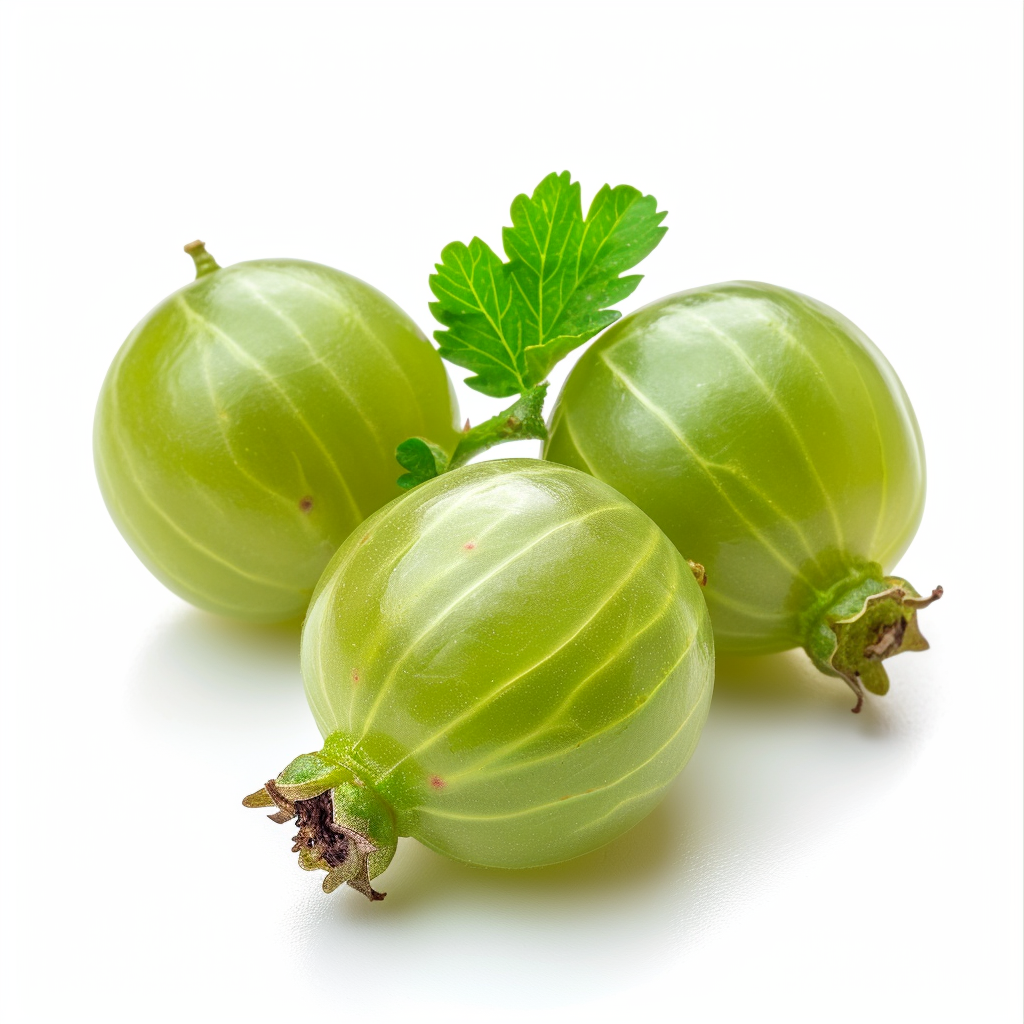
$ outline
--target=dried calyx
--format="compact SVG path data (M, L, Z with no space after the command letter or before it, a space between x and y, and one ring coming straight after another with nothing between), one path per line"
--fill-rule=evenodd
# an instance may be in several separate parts
M334 802L332 790L327 790L312 798L289 800L273 780L269 780L262 789L246 797L242 805L249 807L277 806L277 812L267 816L281 825L296 817L299 831L293 838L292 852L299 853L299 866L308 871L325 870L327 875L323 882L323 891L329 894L345 882L372 901L384 899L386 894L374 890L370 884L368 857L379 849L365 836L334 821Z
M867 692L881 696L889 691L889 678L881 662L904 651L924 651L930 646L918 627L917 612L942 597L943 587L937 587L926 597L922 597L905 579L882 576L863 579L839 596L816 621L811 631L806 648L816 665L824 672L844 678L858 700L852 712L860 713Z
M296 819L298 830L293 839L292 851L298 854L299 866L307 871L322 870L327 872L322 888L329 893L346 883L372 901L383 899L385 894L374 890L369 882L386 868L395 851L397 840L394 818L387 804L346 767L321 752L300 755L274 780L243 800L244 807L277 807L268 818L280 824Z

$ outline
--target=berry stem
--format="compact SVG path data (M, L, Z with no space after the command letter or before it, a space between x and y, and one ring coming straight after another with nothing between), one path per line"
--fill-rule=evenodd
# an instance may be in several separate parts
M206 251L204 241L196 240L184 245L184 251L192 257L195 263L197 279L221 268L213 257Z

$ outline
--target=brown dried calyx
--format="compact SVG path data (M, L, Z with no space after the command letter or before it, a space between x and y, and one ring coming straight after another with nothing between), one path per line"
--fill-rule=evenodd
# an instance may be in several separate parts
M324 870L328 873L323 882L323 890L329 894L345 882L372 901L384 899L386 894L374 890L369 882L368 857L378 848L360 833L334 821L334 798L330 789L308 799L290 800L273 780L269 780L264 788L245 798L244 805L250 807L277 805L278 811L267 816L273 821L282 824L295 817L299 829L293 840L292 852L299 853L299 866L306 870Z

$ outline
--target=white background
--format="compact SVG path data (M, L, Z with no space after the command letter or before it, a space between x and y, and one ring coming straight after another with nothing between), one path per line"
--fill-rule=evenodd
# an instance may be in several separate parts
M999 1022L1019 1020L1021 781L1021 16L1019 3L417 3L7 3L3 8L2 243L3 437L2 992L6 1021L570 1021ZM427 275L443 244L479 233L497 247L512 196L565 167L582 181L585 201L607 180L656 194L671 227L625 312L669 292L732 278L761 279L805 291L847 313L886 351L913 399L927 443L931 484L923 527L899 570L923 589L942 582L948 596L922 616L933 650L892 662L893 692L853 718L846 688L812 672L801 654L721 665L711 717L696 755L657 813L613 846L573 864L515 875L463 868L406 841L382 882L389 899L371 906L348 889L328 899L288 852L287 833L238 801L318 737L303 701L293 632L240 628L186 607L146 573L109 522L94 481L89 437L96 392L119 343L148 308L192 277L182 244L199 235L222 264L265 256L306 257L355 273L391 295L429 332ZM479 420L496 407L460 386L464 412Z

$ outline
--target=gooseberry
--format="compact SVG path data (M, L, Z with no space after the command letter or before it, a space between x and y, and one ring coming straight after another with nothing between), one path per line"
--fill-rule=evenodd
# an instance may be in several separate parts
M656 301L613 325L583 356L571 371L553 412L544 458L584 470L612 485L650 515L685 554L706 566L709 579L706 595L719 651L765 653L803 646L821 670L847 680L861 706L864 690L884 694L890 685L882 661L898 652L928 647L917 626L917 611L941 595L941 587L923 599L905 580L888 575L911 543L921 519L925 497L925 456L918 424L905 390L885 357L855 325L825 304L784 288L741 282L686 291Z
M197 279L162 302L135 327L114 360L99 396L94 433L95 463L103 497L119 530L146 566L169 588L193 604L229 616L263 623L301 618L320 574L339 544L360 521L400 493L394 473L394 448L410 434L427 434L450 450L455 446L456 403L440 357L415 325L392 301L362 281L326 266L295 260L259 260L220 268L199 241L187 247L196 262Z
M399 836L410 836L452 858L479 865L520 869L565 860L595 849L629 829L653 808L695 749L712 694L714 658L710 620L694 573L658 527L637 507L594 477L538 460L507 460L472 465L436 476L370 517L341 546L318 585L302 633L301 660L308 701L325 742L322 750L301 756L244 802L249 806L276 806L275 821L299 820L295 844L302 868L327 870L326 891L346 882L375 899L370 880L389 863Z

